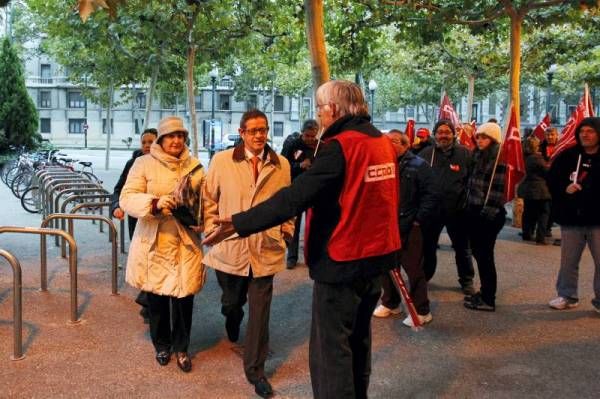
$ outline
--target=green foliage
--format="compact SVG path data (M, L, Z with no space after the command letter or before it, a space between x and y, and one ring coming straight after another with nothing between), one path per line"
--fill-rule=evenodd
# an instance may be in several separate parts
M21 60L17 57L17 53L7 37L2 42L2 47L0 51L0 85L0 129L2 136L0 143L5 148L0 148L0 152L6 149L8 145L24 146L31 149L35 148L41 139L38 133L38 113L26 89Z

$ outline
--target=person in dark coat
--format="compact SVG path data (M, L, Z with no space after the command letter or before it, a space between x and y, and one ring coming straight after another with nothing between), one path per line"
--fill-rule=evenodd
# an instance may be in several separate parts
M474 272L464 216L464 211L466 196L466 186L469 175L469 168L471 161L471 151L466 147L457 143L455 129L451 121L445 120L439 120L434 127L435 145L426 148L418 154L432 167L435 180L435 187L440 197L440 216L432 223L424 239L424 270L428 281L432 278L435 272L437 264L437 247L440 235L445 225L454 250L459 283L464 294L469 295L474 293L473 282Z
M155 128L149 128L144 130L140 136L140 148L134 151L132 155L132 158L127 161L121 174L114 188L112 197L111 212L114 217L121 220L125 217L125 212L119 207L119 199L122 189L126 182L130 170L137 158L150 152L151 144L156 140L158 133ZM139 314L146 320L148 320L148 302L146 293L141 290L136 299L136 301L142 308ZM133 236L136 227L137 219L128 215L128 229L130 240Z
M600 313L600 207L597 202L600 197L600 117L589 117L583 119L575 131L576 145L558 154L551 165L548 177L548 185L552 194L554 213L557 222L561 227L561 252L560 269L557 277L556 288L558 296L548 303L551 308L559 310L574 308L579 305L578 279L581 256L586 245L589 247L595 268L594 277L594 297L592 304L596 312Z
M535 242L544 246L548 223L550 215L551 199L550 193L546 181L546 177L548 169L548 165L539 150L540 141L536 136L531 136L526 140L525 153L527 154L526 161L526 173L525 177L518 187L518 196L524 200L524 207L522 225L522 239L528 241L532 240L535 233Z
M494 255L494 249L497 237L505 222L506 212L504 208L504 190L506 178L506 165L498 158L501 140L501 127L492 121L479 126L475 135L477 147L473 155L470 177L467 186L466 215L465 222L473 255L477 263L480 281L480 290L473 295L465 297L464 306L469 309L483 311L495 311L495 303L497 287L497 276Z
M398 157L400 181L400 206L398 214L402 241L402 247L400 263L406 272L409 280L410 295L414 304L421 324L426 324L432 321L427 290L427 281L422 267L423 247L423 237L422 230L427 229L427 223L435 219L437 212L438 198L434 188L433 175L430 166L421 158L410 152L410 142L408 136L396 130L391 130L387 135L392 142ZM400 314L399 306L402 299L388 274L382 274L382 286L383 292L380 305L375 309L373 315L377 317L386 317L392 314ZM414 326L412 318L409 316L404 319L403 324L410 327Z
M318 118L324 131L321 144L312 167L298 177L291 186L283 189L269 199L246 211L232 216L223 215L218 228L203 241L207 246L216 243L237 232L242 237L270 228L312 206L312 211L307 238L307 263L313 285L311 334L309 348L309 361L313 395L317 399L367 398L367 394L371 371L371 318L381 292L381 274L397 264L400 242L398 221L399 195L396 167L396 155L391 143L372 124L361 88L352 82L333 80L325 83L318 88L316 96Z
M310 168L314 160L314 154L317 142L318 127L317 120L310 119L305 121L302 127L302 131L299 137L285 145L281 153L289 161L291 169L291 177L292 181L304 172ZM296 216L294 234L292 240L288 243L286 268L293 269L297 264L300 233L302 217L302 213Z

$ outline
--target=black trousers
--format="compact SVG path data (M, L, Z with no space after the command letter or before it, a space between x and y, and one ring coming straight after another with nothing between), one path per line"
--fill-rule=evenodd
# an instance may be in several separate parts
M535 240L538 242L544 242L547 231L550 218L551 204L551 200L538 200L524 199L524 208L522 222L522 233L523 239L530 240L535 236Z
M445 225L449 236L455 253L455 259L458 275L458 280L461 286L473 284L474 271L469 244L467 226L464 219L464 213L459 215L438 220L430 224L424 232L424 257L423 268L428 281L434 276L437 265L437 247L440 235Z
M187 352L190 340L194 295L180 298L159 295L152 293L147 293L149 316L149 321L151 337L156 351Z
M478 212L469 215L465 224L469 224L469 238L474 257L477 263L481 286L480 291L483 299L487 304L495 306L495 302L497 287L497 275L494 256L494 249L497 237L505 222L505 213L501 211L493 221L483 218Z
M270 308L272 299L272 292L273 276L253 277L251 271L250 276L240 276L226 273L217 270L216 274L218 282L222 290L221 302L222 306L221 312L227 318L234 318L237 322L241 322L244 315L243 306L248 300L249 314L244 343L244 351L243 364L246 377L252 383L264 376L264 366L268 353Z
M379 276L374 278L363 278L350 283L331 284L314 281L311 332L309 348L309 364L314 398L321 399L366 398L371 370L371 317L380 295L381 287Z
M409 292L418 314L425 315L430 312L430 306L427 290L427 281L424 273L422 264L423 256L423 242L421 228L418 226L413 226L408 234L407 240L403 240L403 245L400 257L400 262L408 277L410 287ZM381 283L383 292L381 299L382 304L391 309L398 307L401 302L401 297L393 283L389 273L385 273L382 277Z
M292 240L288 243L287 250L287 263L296 263L298 260L299 241L302 217L302 212L296 216L295 223L295 227L293 236Z

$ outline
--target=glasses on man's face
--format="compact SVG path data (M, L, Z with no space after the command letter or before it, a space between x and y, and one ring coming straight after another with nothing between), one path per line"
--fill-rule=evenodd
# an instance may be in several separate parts
M269 131L269 128L267 127L263 127L265 128L258 128L248 129L244 129L244 133L245 133L251 136L254 136L258 134L265 135L267 135Z

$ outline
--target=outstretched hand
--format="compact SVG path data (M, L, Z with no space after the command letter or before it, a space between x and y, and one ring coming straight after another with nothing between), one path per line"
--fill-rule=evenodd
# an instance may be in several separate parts
M219 243L228 237L235 233L235 229L232 223L231 217L227 217L220 219L218 219L214 222L220 226L214 230L208 235L205 238L201 244L210 246L215 245Z

